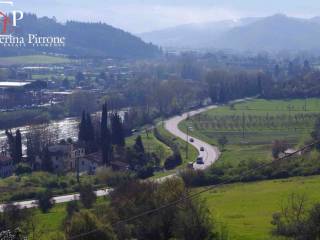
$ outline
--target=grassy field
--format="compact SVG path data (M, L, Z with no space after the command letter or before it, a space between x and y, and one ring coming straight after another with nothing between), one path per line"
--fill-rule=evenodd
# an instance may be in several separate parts
M160 157L162 164L164 164L164 161L173 153L171 149L163 143L161 142L154 136L153 131L149 131L148 137L145 131L140 133L146 151L151 153L155 153L156 155ZM158 125L158 130L161 135L172 140L178 144L181 155L183 160L183 164L177 169L186 167L187 163L197 158L198 152L193 146L189 144L189 156L187 160L185 150L186 143L180 139L175 137L165 129L162 125ZM171 170L163 172L156 172L154 178L166 177L165 176L176 173L176 169ZM130 146L134 145L135 140L138 135L134 135L126 139L127 145Z
M161 142L156 139L153 133L153 131L150 131L150 133L148 133L148 137L145 131L139 134L141 135L144 146L146 152L153 153L154 153L160 158L162 163L172 154L172 152L170 148ZM126 139L128 146L133 146L138 135L134 135Z
M197 149L190 144L188 146L188 159L186 156L186 143L185 141L181 139L176 137L166 130L163 125L159 124L157 128L158 128L159 133L163 136L169 139L170 139L178 145L183 161L183 165L181 166L185 167L186 166L188 162L192 162L195 161L198 155L199 154Z
M226 136L229 142L219 162L226 162L231 163L238 162L242 160L254 159L263 161L272 159L271 150L271 145L274 140L286 140L293 148L304 143L310 136L315 120L320 114L320 99L310 99L306 100L275 101L259 100L254 100L227 106L223 106L195 116L181 123L180 128L185 131L187 125L193 127L192 135L200 138L212 144L217 145L217 139L222 136Z
M260 240L281 239L272 237L271 231L273 227L270 223L272 219L272 214L280 211L281 207L287 200L291 194L306 194L309 206L313 203L320 202L320 193L318 190L320 187L320 176L311 177L294 178L283 180L276 180L242 184L234 184L213 190L203 195L209 207L211 212L218 222L222 222L226 224L230 235L230 239L235 240Z
M43 55L27 55L29 56L25 56L5 57L0 57L0 65L15 65L40 64L58 64L67 63L71 61L68 58L58 57Z

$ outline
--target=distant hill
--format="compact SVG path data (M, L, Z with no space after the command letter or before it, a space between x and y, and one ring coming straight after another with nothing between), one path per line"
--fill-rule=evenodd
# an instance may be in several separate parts
M251 24L232 29L220 36L212 46L216 48L227 48L241 50L247 50L260 51L264 50L269 51L292 50L305 50L320 49L320 24L314 19L308 20L288 17L284 15L275 15L257 21Z
M230 20L215 22L198 23L181 25L176 27L150 32L142 33L138 35L145 41L149 42L165 47L172 47L201 48L211 46L213 41L214 41L220 36L232 28L249 24L257 20L259 18L246 18L235 21Z
M26 14L23 20L19 24L18 35L25 35L30 33L45 36L66 36L66 47L62 48L8 48L0 47L0 54L3 56L33 54L42 52L59 53L73 56L100 57L127 58L146 58L158 56L161 52L158 47L152 44L148 44L144 42L139 38L129 33L106 24L102 23L86 23L71 21L69 21L64 24L59 23L54 19L45 17L39 18L35 15L31 14Z
M202 49L229 49L245 51L247 50L256 51L303 50L320 50L320 17L316 17L309 19L304 19L288 17L284 15L279 14L264 18L253 18L241 19L238 21L226 21L213 23L197 24L191 24L156 32L146 33L140 35L145 41L154 43L166 47L180 48L181 46L186 47Z

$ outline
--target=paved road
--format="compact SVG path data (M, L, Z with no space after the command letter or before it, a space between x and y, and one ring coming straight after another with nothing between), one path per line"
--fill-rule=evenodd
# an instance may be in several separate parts
M58 196L53 198L53 199L55 202L56 203L64 203L76 200L79 200L79 194L68 194L70 195ZM18 205L22 208L30 208L37 207L37 202L38 201L32 200L28 201L16 202L13 204ZM96 191L96 195L99 197L108 195L111 191L113 189L109 189L109 188L107 189L103 189ZM4 211L3 210L4 205L0 205L0 212Z
M193 166L194 169L201 170L205 169L212 165L218 159L220 155L220 152L218 148L207 143L196 138L192 137L194 140L194 142L190 142L190 135L187 140L187 135L178 128L178 124L182 121L190 117L217 107L218 106L210 106L208 107L207 107L196 110L183 114L184 115L174 117L166 121L165 122L165 128L174 135L184 140L184 141L188 141L191 145L192 144L197 150L198 148L199 156L203 158L204 162L204 164L200 164L194 163ZM200 147L204 147L204 151L200 151ZM190 159L190 162L193 162L197 159ZM190 131L190 134L192 134L192 131Z
M204 164L199 165L195 163L194 165L194 169L204 169L208 167L214 163L218 158L220 154L219 150L215 147L208 144L198 139L194 138L194 142L190 144L197 148L199 152L199 156L202 156L204 160ZM177 116L165 121L165 128L174 135L186 141L187 139L187 135L178 129L178 125L181 121L185 120L188 116L193 116L200 113L216 107L215 105L186 113L180 116ZM79 194L70 194L68 195L58 196L53 198L56 203L64 203L79 199ZM33 200L28 201L16 202L13 204L18 205L22 208L30 208L37 207L37 201ZM101 196L105 196L109 194L112 189L104 189L96 191L96 195L100 197ZM157 181L161 182L171 177L176 176L174 173L173 175L167 176L157 180ZM0 205L0 212L2 212L4 205ZM199 151L200 148L201 147L205 147L203 152ZM195 161L195 159L190 159L191 162ZM190 136L188 140L190 140Z

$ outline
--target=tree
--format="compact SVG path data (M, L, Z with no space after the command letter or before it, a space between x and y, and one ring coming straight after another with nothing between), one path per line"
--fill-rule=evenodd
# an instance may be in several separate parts
M68 202L66 207L66 211L67 211L69 217L71 217L75 212L79 212L80 210L79 206L77 201L70 201L72 202Z
M22 163L18 164L15 168L15 173L17 176L25 174L29 174L32 173L32 169L29 165L24 163Z
M125 146L125 138L123 126L122 120L118 113L116 112L115 112L111 114L111 119L112 135L112 143L115 145L123 147Z
M315 122L314 129L311 134L311 136L315 142L316 142L320 141L320 117L318 117ZM320 142L316 144L317 151L318 150L320 150Z
M223 151L224 149L226 144L227 145L228 144L228 140L226 136L222 136L218 138L218 143L222 148Z
M9 147L9 151L12 158L13 158L14 164L17 164L21 162L22 158L22 146L21 133L19 129L16 131L15 137L13 134L11 130L6 130L6 134Z
M48 172L52 173L54 170L53 163L49 152L48 147L44 147L46 148L43 150L41 158L42 158L42 162L41 166L42 170Z
M39 193L37 197L38 205L39 209L44 213L48 213L50 210L54 205L53 195L52 195L51 191L47 190L46 191Z
M73 214L70 221L65 227L66 234L68 239L78 235L86 233L88 235L85 235L78 239L85 240L90 240L94 239L105 240L115 240L117 239L110 225L103 224L99 221L95 215L88 211L80 211L82 212L77 212Z
M167 158L164 164L165 169L168 170L174 169L176 167L182 164L182 158L179 152L175 152L175 153Z
M19 129L16 130L15 145L15 161L16 163L20 163L22 160L22 138L21 133Z
M82 203L84 207L88 209L92 207L95 202L97 198L97 197L92 186L93 185L87 184L85 185L81 185L80 188L80 200Z
M285 141L277 140L273 142L272 149L272 154L275 159L278 158L280 153L284 153L288 148L288 143Z
M106 167L108 165L110 160L111 140L111 136L110 131L108 125L108 112L107 103L105 103L102 108L101 127L101 145L100 147L102 151L103 158L103 162Z
M85 142L87 138L86 137L86 113L83 109L82 116L79 126L79 132L78 137L79 141L81 141Z
M177 239L192 240L205 240L218 239L218 235L212 231L212 226L214 226L211 220L210 212L204 202L199 200L192 200L194 201L187 200L184 207L184 211L179 211L176 217L175 222L174 234Z
M143 154L145 153L145 151L141 136L139 135L136 139L135 141L134 148L136 151L137 152Z

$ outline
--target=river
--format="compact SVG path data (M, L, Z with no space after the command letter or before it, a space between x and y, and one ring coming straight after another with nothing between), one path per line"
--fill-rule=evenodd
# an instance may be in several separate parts
M36 128L38 127L40 128L44 126L49 127L50 131L54 132L56 137L56 141L63 139L72 138L73 140L77 140L78 136L78 132L79 120L81 119L74 117L70 118L67 118L60 120L55 121L51 121L50 123L35 125L32 126ZM27 125L15 128L12 129L12 133L16 131L16 129L20 129L22 135L23 141L23 149L25 153L26 147L26 139L25 137L30 127L30 126ZM5 130L0 130L0 151L3 145L4 146L6 142L6 137ZM129 107L118 112L120 116L123 120L125 112L129 111ZM92 115L96 116L100 117L101 116L101 112L98 112Z

